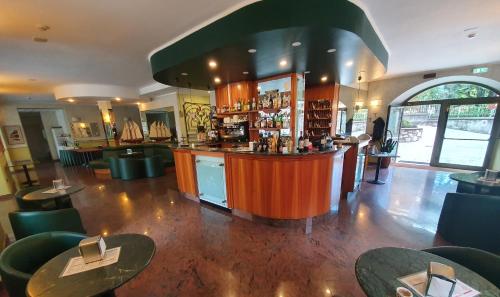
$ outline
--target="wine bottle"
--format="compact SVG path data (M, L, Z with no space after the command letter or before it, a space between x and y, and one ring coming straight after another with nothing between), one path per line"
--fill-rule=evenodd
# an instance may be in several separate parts
M304 150L304 142L303 133L304 132L300 131L300 136L298 142L298 150L299 152L303 152Z

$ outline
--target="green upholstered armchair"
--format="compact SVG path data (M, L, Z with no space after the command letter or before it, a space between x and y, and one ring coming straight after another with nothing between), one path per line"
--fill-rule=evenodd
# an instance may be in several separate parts
M445 198L437 229L437 233L445 240L455 245L477 248L491 252L500 255L500 197L474 194L456 193L448 193Z
M85 234L86 232L84 228L79 214L77 210L73 208L67 208L58 210L48 211L13 212L9 213L9 218L16 240L19 240L28 236L40 233L52 231L65 231Z
M120 178L121 176L120 171L119 158L117 157L111 157L108 159L109 163L109 168L111 173L111 177L115 179Z
M73 247L77 246L82 239L87 237L82 234L67 232L48 232L34 235L24 238L15 242L6 248L0 256L0 273L4 286L11 297L26 297L25 293L27 284L32 275L44 264L51 259L63 252Z
M164 173L164 169L162 159L162 157L158 155L154 155L154 156L144 158L144 162L146 175L148 177L155 177L162 176Z
M145 168L144 159L124 158L119 158L118 160L119 166L119 170L121 179L125 180L129 180L141 178L145 177Z
M16 202L17 202L19 209L26 211L33 210L47 210L56 209L56 205L54 200L33 201L29 201L23 200L23 197L28 194L37 190L44 188L46 186L38 185L27 187L20 190L15 193Z
M500 256L478 249L465 247L447 246L437 247L426 249L423 251L443 257L461 265L477 273L499 288L500 288Z

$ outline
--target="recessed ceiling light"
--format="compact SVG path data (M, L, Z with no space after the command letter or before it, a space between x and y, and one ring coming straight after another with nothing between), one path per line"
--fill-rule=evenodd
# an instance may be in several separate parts
M47 38L41 37L33 37L33 41L42 43L46 43L48 40Z
M292 45L294 47L296 47L301 46L301 42L295 41L297 42L293 42Z
M324 82L326 82L328 79L329 78L325 75L321 77L321 81Z
M188 76L188 73L184 72L180 74L183 76Z
M214 80L214 82L218 84L219 82L220 84L221 80L219 77L215 77Z
M141 102L136 102L137 105L141 105Z
M121 98L119 97L115 97L116 102L117 101L121 101Z
M252 48L248 50L249 53L253 53L252 54L257 52L257 50Z
M285 66L287 65L287 61L283 59L284 60L282 60L279 62L280 66L284 67Z
M243 73L244 75L248 75L250 73L248 71L244 71Z
M211 69L212 67L212 69L217 67L217 63L213 60L210 60L208 64Z
M71 103L75 102L76 101L72 98L69 98L67 101Z
M352 60L348 60L350 61L347 61L345 65L348 67L349 67L353 65L353 61Z
M336 49L335 48L331 48L327 50L327 53L332 53L336 52Z

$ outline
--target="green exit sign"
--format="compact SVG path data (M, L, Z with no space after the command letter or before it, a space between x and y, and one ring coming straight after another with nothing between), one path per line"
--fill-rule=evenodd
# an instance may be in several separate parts
M488 67L475 67L477 68L473 68L472 71L473 74L487 73L488 71Z

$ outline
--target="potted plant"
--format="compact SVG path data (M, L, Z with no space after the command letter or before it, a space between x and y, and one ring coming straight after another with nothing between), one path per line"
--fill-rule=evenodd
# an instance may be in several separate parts
M393 140L392 137L392 132L389 130L386 131L391 134L391 138L389 138L384 141L379 141L379 150L381 153L385 153L390 154L394 150L398 143L398 141ZM390 164L391 160L391 157L382 157L381 166L381 168L388 168Z

